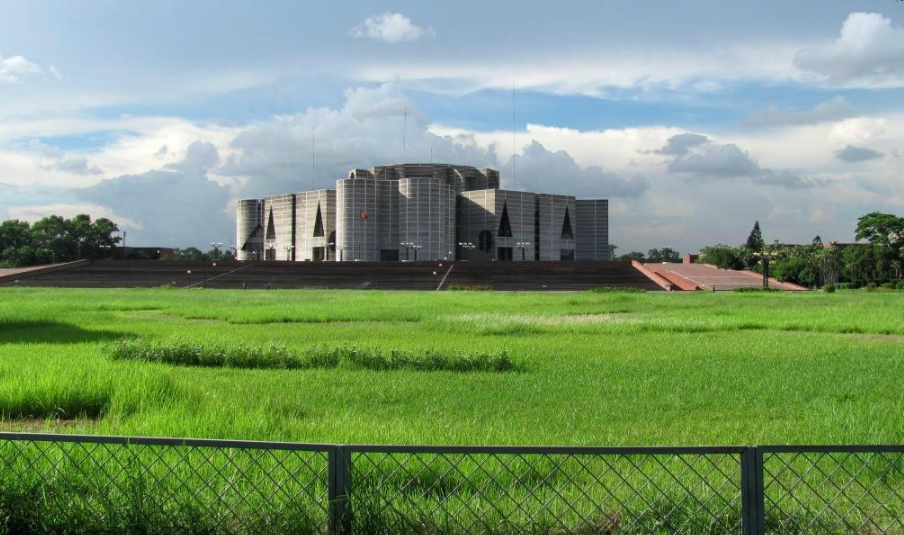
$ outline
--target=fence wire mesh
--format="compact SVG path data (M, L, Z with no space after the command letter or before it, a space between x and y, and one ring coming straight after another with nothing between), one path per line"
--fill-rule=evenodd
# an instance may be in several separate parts
M904 449L890 448L849 447L845 448L765 448L763 455L764 492L766 533L788 535L904 535Z
M684 534L704 535L742 533L740 470L740 455L721 453L548 453L544 452L492 453L369 451L352 453L353 472L351 502L355 531L363 533L481 534L565 533Z
M327 451L318 451L232 446L211 446L82 441L68 442L60 441L0 440L0 531L7 533L219 533L227 534L288 533L323 533L328 525L327 478Z
M148 439L0 433L0 533L29 533L392 534L583 534L904 535L904 446L776 446L724 448L591 448L347 446L208 440Z

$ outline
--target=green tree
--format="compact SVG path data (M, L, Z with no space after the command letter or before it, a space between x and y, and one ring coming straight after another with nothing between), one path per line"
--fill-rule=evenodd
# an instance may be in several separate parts
M760 226L758 221L755 221L754 226L746 242L746 248L753 252L760 252L765 248L765 243L762 237Z
M16 267L27 264L33 261L34 252L30 245L30 226L28 222L17 220L7 220L0 223L0 263L7 266Z
M175 252L175 260L192 261L199 261L203 259L204 253L200 250L194 247L190 247L182 249L177 249Z
M51 215L34 223L31 228L31 237L36 256L35 260L38 264L61 262L73 260L77 257L77 242L75 238L76 232L72 221L56 215Z
M661 247L663 248L649 250L647 256L647 261L653 263L678 263L682 261L679 252L669 247Z
M115 245L120 241L119 237L113 235L118 229L115 223L104 217L93 222L88 214L80 214L70 219L55 215L48 216L30 225L25 222L13 220L5 221L0 225L0 263L17 266L70 261L78 259L92 259L110 256Z
M698 258L697 263L703 263L713 265L722 269L742 269L745 267L743 251L739 248L732 247L724 244L717 244L719 245L704 247L701 251L700 257Z
M636 260L640 262L644 262L646 260L645 255L641 252L637 251L633 251L619 257L619 260L626 261L631 261Z
M875 278L879 279L894 278L900 278L902 274L902 246L904 246L904 218L889 214L878 212L871 212L858 219L855 237L859 240L867 240L878 249L873 251L875 262Z
M842 253L844 269L844 274L849 281L861 284L865 284L873 279L875 274L875 251L876 247L870 244L853 245L844 249Z
M106 218L101 218L94 221L91 227L91 234L90 249L92 258L103 258L112 256L115 246L121 242L121 237L113 235L119 231L118 226L112 221Z

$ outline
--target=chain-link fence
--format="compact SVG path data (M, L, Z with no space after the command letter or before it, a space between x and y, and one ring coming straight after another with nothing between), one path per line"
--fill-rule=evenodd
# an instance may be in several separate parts
M808 447L758 447L762 460L764 488L765 534L813 535L900 535L904 534L904 448L875 446Z
M575 534L904 535L904 447L794 447L630 448L364 446L0 433L0 533L114 533L507 534Z
M238 533L322 533L328 524L328 448L294 444L204 440L4 434L0 438L0 531L7 533Z

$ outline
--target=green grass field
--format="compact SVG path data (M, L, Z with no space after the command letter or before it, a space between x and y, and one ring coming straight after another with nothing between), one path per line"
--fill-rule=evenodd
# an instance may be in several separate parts
M0 291L0 408L3 429L74 433L228 438L343 443L586 445L700 445L812 443L902 443L904 435L904 294L855 292L790 294L692 293L572 293L99 290L5 288ZM513 371L452 371L356 369L343 366L292 370L186 366L108 359L102 347L123 337L257 347L276 342L302 351L312 347L353 347L373 351L496 353L505 349L518 367Z

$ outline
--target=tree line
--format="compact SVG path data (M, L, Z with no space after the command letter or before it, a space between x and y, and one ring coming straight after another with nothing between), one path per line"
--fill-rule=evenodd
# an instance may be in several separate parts
M92 220L89 215L82 214L69 218L53 215L44 218L32 224L19 220L7 220L0 223L0 265L13 267L73 261L83 259L94 259L111 257L121 238L113 235L119 230L116 224L106 218Z
M115 234L119 231L118 225L106 218L92 219L88 214L80 214L69 219L53 214L33 223L13 219L0 222L0 267L18 267L75 261L84 259L91 260L111 258L116 254L116 249L123 239ZM232 251L225 249L212 249L206 253L195 247L175 249L172 256L160 257L164 260L179 260L200 261L205 259L218 260L230 260L234 258ZM151 258L146 251L131 251L127 258L140 259Z
M824 243L820 236L816 236L809 244L798 245L784 244L777 241L771 244L764 243L758 221L754 226L746 242L737 247L721 244L702 248L698 261L726 269L749 269L762 273L764 262L769 262L769 274L778 280L811 287L837 286L857 288L883 286L887 288L904 289L904 217L878 212L872 212L859 218L855 231L855 239L866 243L838 244Z

